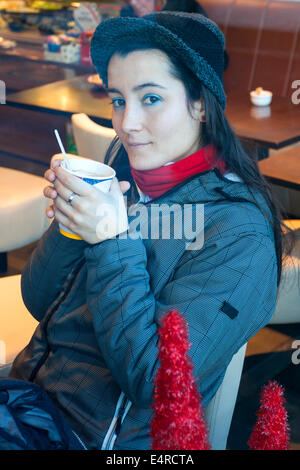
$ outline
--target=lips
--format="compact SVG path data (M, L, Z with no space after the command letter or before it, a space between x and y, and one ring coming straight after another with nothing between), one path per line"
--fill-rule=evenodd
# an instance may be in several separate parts
M130 146L135 147L148 145L150 143L129 143L128 141L127 145Z

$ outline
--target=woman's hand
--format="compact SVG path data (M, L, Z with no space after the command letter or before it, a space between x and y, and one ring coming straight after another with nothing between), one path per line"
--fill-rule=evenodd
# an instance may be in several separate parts
M53 184L55 183L56 178L55 167L56 169L59 165L60 166L62 159L63 161L62 154L56 154L52 157L51 162L51 168L47 170L44 174L44 178L48 181ZM44 196L49 198L53 200L57 197L57 193L54 186L48 186L43 189ZM52 218L54 217L54 205L52 204L47 208L46 213L47 217Z
M105 193L64 170L60 165L61 160L52 160L51 168L45 172L45 178L55 186L47 186L44 190L44 195L54 200L52 205L48 207L46 213L49 218L55 217L55 219L73 232L77 234L84 240L91 244L98 243L106 239L111 238L127 230L128 226L127 213L124 201L123 195L130 187L130 183L126 181L118 182L117 178L114 178L109 192ZM76 193L71 203L67 202L72 193Z

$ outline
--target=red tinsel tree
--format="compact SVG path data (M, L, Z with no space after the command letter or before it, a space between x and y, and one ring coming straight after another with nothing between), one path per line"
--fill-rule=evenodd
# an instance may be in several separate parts
M201 397L196 386L193 374L193 365L187 354L190 347L188 340L188 333L187 324L177 310L173 308L163 318L158 332L159 336L159 353L160 365L154 381L155 388L154 393L154 413L151 423L150 435L152 439L152 450L210 450L210 445L207 438L208 432L202 409Z
M260 407L257 413L258 418L248 442L249 447L253 450L288 450L289 440L289 428L287 415L287 411L283 405L286 401L284 397L284 388L275 381L270 381L267 385L263 387L260 400Z

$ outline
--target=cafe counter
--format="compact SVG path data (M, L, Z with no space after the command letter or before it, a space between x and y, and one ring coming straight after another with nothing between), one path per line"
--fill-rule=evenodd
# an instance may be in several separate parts
M1 65L0 74L0 79L4 81L6 85L6 93L11 93L57 81L88 73L93 73L95 69L92 65L84 65L80 63L68 63L46 60L44 52L45 35L36 30L13 32L5 28L0 30L0 35L4 40L14 42L16 45L10 48L0 48L0 61Z

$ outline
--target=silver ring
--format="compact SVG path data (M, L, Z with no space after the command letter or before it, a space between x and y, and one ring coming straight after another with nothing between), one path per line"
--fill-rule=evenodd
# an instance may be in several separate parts
M72 201L76 195L76 193L72 192L67 201L68 204L71 204L72 202Z

